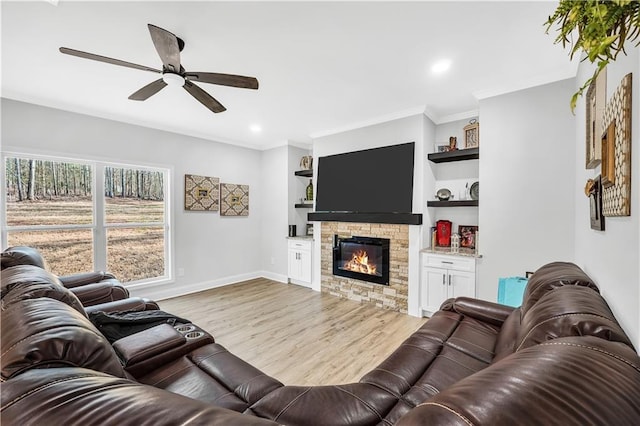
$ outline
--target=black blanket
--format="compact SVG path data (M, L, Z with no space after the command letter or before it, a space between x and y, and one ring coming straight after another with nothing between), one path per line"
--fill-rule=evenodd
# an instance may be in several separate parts
M107 339L111 344L119 339L161 324L167 323L173 326L179 324L190 323L190 321L160 310L149 310L147 311L105 312L94 312L89 314L89 319Z

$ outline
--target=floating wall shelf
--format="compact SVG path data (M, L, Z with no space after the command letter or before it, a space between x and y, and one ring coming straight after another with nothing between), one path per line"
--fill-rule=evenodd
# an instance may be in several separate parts
M479 159L479 148L468 148L470 149L465 149L447 152L441 152L428 154L428 160L437 163L459 161L477 159Z
M480 204L478 200L460 200L456 201L427 201L427 207L476 207Z
M309 170L302 170L296 171L293 173L297 176L308 177L312 177L313 175L313 170L311 169Z

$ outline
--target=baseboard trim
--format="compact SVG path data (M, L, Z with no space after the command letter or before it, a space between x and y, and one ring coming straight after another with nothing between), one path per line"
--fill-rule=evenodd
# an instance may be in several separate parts
M288 278L286 275L278 274L272 272L266 271L259 271L259 274L261 274L261 277L269 279L275 281L283 283L288 283Z
M132 296L143 297L157 301L185 295L238 283L240 282L263 277L277 281L286 282L286 278L282 281L274 277L282 277L281 275L265 272L267 271L257 271L249 273L220 278L215 280L196 283L184 284L180 284L173 282L157 284L139 285L127 288Z

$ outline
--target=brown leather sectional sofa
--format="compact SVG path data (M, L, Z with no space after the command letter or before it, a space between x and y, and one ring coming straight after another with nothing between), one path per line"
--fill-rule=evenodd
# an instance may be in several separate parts
M255 425L265 424L304 425L521 425L640 425L640 358L591 280L577 265L556 262L542 267L531 278L521 307L516 309L475 299L463 298L448 300L436 314L375 369L355 383L330 386L285 386L225 350L212 336L193 324L159 325L110 344L88 319L84 307L53 275L35 266L15 266L2 271L1 422L8 425L51 424L150 424Z

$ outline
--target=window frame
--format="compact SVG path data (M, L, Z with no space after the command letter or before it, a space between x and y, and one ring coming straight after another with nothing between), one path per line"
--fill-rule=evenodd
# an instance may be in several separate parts
M124 228L161 227L164 232L164 275L122 283L127 287L133 287L174 282L173 269L174 262L173 253L173 217L171 213L172 176L173 168L166 166L143 164L133 164L123 161L74 158L56 155L42 154L36 154L25 151L2 151L1 155L2 165L0 172L0 183L3 189L0 194L0 201L3 206L0 210L0 241L3 247L8 247L8 233L18 231L81 230L91 230L93 237L93 270L107 270L107 233L109 229ZM6 162L8 158L30 159L43 161L62 162L91 166L92 176L91 188L92 194L92 222L87 224L43 225L29 225L11 226L7 225ZM104 174L107 167L132 169L159 172L163 174L164 196L164 213L162 222L125 223L107 223Z

